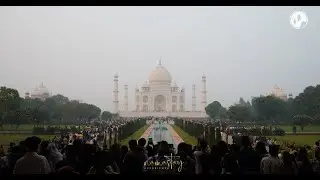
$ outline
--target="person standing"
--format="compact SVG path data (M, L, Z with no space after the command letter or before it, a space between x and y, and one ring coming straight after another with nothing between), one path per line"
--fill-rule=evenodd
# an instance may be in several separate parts
M264 174L280 174L281 170L283 166L283 164L279 157L278 158L279 150L279 146L277 145L273 145L269 147L269 150L270 156L262 158L261 162L260 171Z
M202 174L204 169L206 169L206 167L202 167L208 165L201 160L207 159L205 158L201 158L205 156L207 157L207 146L208 146L206 141L203 139L199 138L198 141L198 148L195 152L194 150L194 155L193 153L195 160L195 173L198 174Z
M13 172L13 174L47 174L51 172L50 166L47 160L44 156L40 155L37 154L37 150L38 150L41 139L37 137L33 136L34 137L29 137L25 140L25 144L27 148L27 153L21 158L16 162Z

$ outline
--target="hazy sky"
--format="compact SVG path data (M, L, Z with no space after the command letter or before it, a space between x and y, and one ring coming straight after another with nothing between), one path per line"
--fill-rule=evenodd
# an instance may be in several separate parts
M241 97L247 100L254 96L270 92L275 84L281 87L288 93L299 94L306 86L319 84L320 70L319 52L320 44L320 7L160 7L0 7L0 84L18 89L22 97L26 91L31 91L42 82L54 94L60 93L72 99L77 99L94 104L105 110L112 110L113 74L119 73L120 100L123 99L123 84L129 84L129 109L134 109L133 95L135 86L143 84L148 78L150 72L156 67L158 60L162 55L162 64L167 68L178 85L186 87L186 109L191 110L191 92L192 82L196 84L197 106L199 110L201 77L203 72L207 77L208 103L218 99L225 107L231 105ZM289 22L289 16L295 10L304 10L310 19L306 29L298 30L292 28Z

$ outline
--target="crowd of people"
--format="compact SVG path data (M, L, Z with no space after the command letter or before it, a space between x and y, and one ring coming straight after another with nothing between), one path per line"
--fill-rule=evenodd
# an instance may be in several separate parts
M39 138L35 136L29 137L22 141L17 145L13 146L8 149L8 153L1 157L0 162L0 174L4 176L14 174L20 175L29 174L67 174L72 175L95 174L99 175L116 174L142 175L145 174L181 174L185 175L200 174L272 174L303 175L315 173L319 173L320 150L319 141L315 143L315 159L311 160L308 157L307 149L302 147L293 151L280 151L279 145L268 143L260 139L253 140L247 136L241 136L240 140L232 144L228 144L223 140L210 147L204 139L199 138L197 147L183 142L178 145L176 150L165 141L161 141L156 144L143 138L137 140L133 139L129 141L128 145L113 144L109 147L99 145L99 135L102 131L98 128L92 128L77 134L69 134L47 141L43 141Z
M266 150L265 145L262 141L256 143L254 149L248 136L242 136L241 145L235 144L229 145L225 142L221 141L209 148L205 140L199 139L198 146L194 147L185 143L180 143L177 147L177 153L174 155L179 157L180 164L179 168L168 168L146 167L146 164L151 165L156 165L155 161L160 162L167 162L174 152L167 142L162 141L155 145L142 138L138 140L130 140L128 146L124 145L114 144L108 149L103 149L93 144L86 144L80 139L75 139L72 144L64 145L54 143L56 142L41 141L40 138L34 136L28 138L17 146L9 150L9 154L1 159L1 175L18 174L72 174L76 175L87 174L130 174L134 175L145 174L163 174L174 173L191 175L192 174L274 174L303 175L315 173L319 173L319 141L316 145L318 149L315 161L317 163L312 163L308 157L306 149L301 148L293 154L287 151L279 152L279 145L273 145L269 146L269 152Z

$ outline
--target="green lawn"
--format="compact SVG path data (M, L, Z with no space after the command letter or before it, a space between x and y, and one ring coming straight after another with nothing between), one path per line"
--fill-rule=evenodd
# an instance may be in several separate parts
M33 124L22 124L22 126L21 124L17 130L20 131L32 131L34 126ZM3 125L1 126L3 126L3 130L6 131L15 131L16 129L15 130L16 126L15 125L5 124ZM61 126L59 127L72 126L77 126L75 125L60 125ZM44 126L45 128L49 125L38 125L40 126ZM59 125L51 125L54 126L59 126ZM0 131L2 130L0 127Z
M309 125L311 126L307 126L305 127L303 132L320 132L320 125ZM294 126L290 125L280 125L279 127L283 129L284 129L285 132L292 132L292 127ZM299 126L295 126L297 127L297 132L301 132L301 130Z
M29 137L34 135L24 134L1 134L0 137L0 145L4 145L3 146L5 150L6 151L10 144L10 142L16 143L17 144L21 141L25 140L28 136ZM42 139L43 140L48 140L54 138L55 135L35 135L38 137Z
M193 145L197 145L197 139L195 137L191 136L187 133L177 126L175 125L171 125L172 127L178 135L182 138L185 143Z
M128 146L128 142L133 139L136 140L138 140L144 133L150 125L144 125L143 127L139 129L134 133L133 134L122 141L120 143L121 145L125 145Z
M35 125L29 124L23 124L22 126L21 124L17 130L20 131L32 131L32 130L34 126ZM3 126L3 130L6 131L16 130L15 128L17 127L14 125L11 126L10 124L3 124L5 125L1 125Z
M280 140L295 142L296 145L302 146L307 144L308 145L313 146L316 141L319 140L320 140L320 136L318 135L287 135L283 136L272 136L272 138L277 138L275 139L282 141Z

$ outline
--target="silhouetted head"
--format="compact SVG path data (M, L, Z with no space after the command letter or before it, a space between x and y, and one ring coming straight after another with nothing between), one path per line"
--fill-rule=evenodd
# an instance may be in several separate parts
M124 145L122 147L121 145L121 150L120 150L122 154L126 154L128 151L128 147Z
M136 148L137 146L137 141L135 140L130 140L128 144L129 144L130 151L131 150L132 150Z
M260 154L266 154L267 152L265 145L263 142L258 142L256 145L255 149L257 153L258 152Z
M198 138L198 143L200 150L206 150L208 145L208 144L206 140L202 138Z
M178 153L181 152L186 152L187 154L188 149L188 145L186 143L182 142L177 146L177 149Z
M138 145L141 147L145 147L145 146L147 142L145 138L140 138L138 141Z
M40 142L41 144L41 139L35 136L31 136L33 137L29 137L25 139L25 144L27 148L27 151L30 152L37 152L37 151L39 147Z
M169 146L167 142L166 141L162 141L158 143L159 145L159 153L158 151L159 155L163 155L161 156L168 154L169 152Z
M212 154L210 155L216 155L217 153L217 145L212 145L210 149L211 149L210 153Z
M282 159L284 164L287 165L292 165L293 160L293 156L287 151L283 151L285 152L282 152Z
M40 144L40 151L47 151L49 143L49 141L45 140L46 141L42 141Z
M117 144L114 144L112 145L110 151L111 149L111 152L115 153L116 152L120 152L120 145L116 143Z
M241 139L241 145L244 147L251 147L251 142L249 136L242 136Z
M269 146L269 152L271 156L276 157L278 156L279 152L279 145L273 145Z
M297 153L297 159L300 161L308 161L308 153L306 149L307 148L302 147L300 148L299 149Z
M150 157L154 155L154 151L152 147L153 146L148 145L146 148L146 149L148 153L148 157Z
M230 144L230 149L232 153L239 153L240 151L240 146L236 144L232 144L231 146Z
M218 151L220 154L221 155L223 155L227 153L228 151L228 146L226 142L224 141L220 141L218 142L216 147Z
M315 144L317 146L319 146L320 142L319 144L319 141L316 141Z
M24 154L25 153L27 152L27 148L25 144L25 141L21 141L19 144L19 146Z

